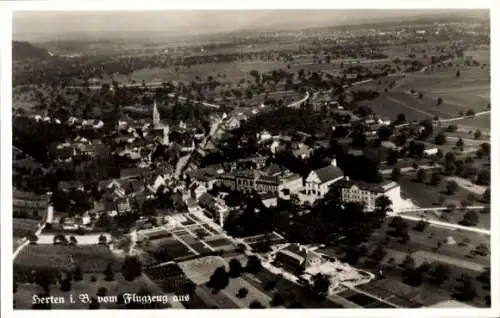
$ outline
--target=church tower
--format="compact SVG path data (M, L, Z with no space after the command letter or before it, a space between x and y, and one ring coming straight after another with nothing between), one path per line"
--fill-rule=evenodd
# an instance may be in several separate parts
M153 124L154 128L160 128L160 115L157 106L156 101L154 102L153 111Z

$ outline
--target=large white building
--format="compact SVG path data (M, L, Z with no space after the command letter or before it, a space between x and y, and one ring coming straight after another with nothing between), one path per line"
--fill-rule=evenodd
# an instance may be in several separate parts
M336 182L342 179L344 175L341 169L337 167L335 158L333 159L330 165L317 170L311 171L305 181L305 186L306 194L315 198L316 199L321 198L328 192L331 185Z
M390 199L392 203L392 209L395 211L399 210L402 201L401 196L401 189L399 184L393 181L385 181L381 183L373 184L356 181L345 180L338 185L340 189L341 197L343 202L356 202L365 204L365 209L372 212L375 208L375 203L377 198L384 195Z

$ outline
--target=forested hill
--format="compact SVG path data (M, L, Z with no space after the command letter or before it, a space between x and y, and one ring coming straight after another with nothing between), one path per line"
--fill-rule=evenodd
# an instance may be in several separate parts
M30 59L47 59L51 57L51 56L47 50L42 48L36 47L29 43L30 42L12 41L12 58L16 61Z

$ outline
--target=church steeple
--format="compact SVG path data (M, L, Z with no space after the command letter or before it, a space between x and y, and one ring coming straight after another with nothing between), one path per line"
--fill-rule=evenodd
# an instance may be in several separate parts
M154 101L153 110L153 125L155 128L159 128L160 126L160 115L157 106L156 100Z

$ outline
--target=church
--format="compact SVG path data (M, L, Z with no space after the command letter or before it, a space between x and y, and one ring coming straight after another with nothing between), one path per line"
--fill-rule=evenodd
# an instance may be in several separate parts
M163 145L167 146L170 142L169 140L170 128L168 124L161 123L160 114L158 110L156 101L155 100L153 107L153 131L156 132L160 133L161 132L163 137L162 140Z

